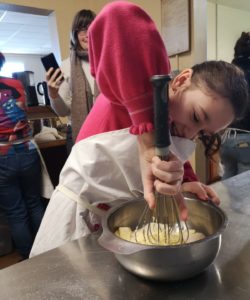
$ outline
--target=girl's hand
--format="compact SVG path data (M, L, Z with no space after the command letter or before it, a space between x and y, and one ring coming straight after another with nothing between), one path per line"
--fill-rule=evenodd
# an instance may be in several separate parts
M148 204L151 209L155 207L155 191L167 195L176 195L180 190L184 172L183 164L174 154L170 154L168 161L162 161L159 157L155 156L155 149L153 143L153 133L146 133L138 137L139 153L140 161L141 173L144 191L144 197Z
M205 201L209 199L210 199L217 205L221 204L220 203L220 200L217 194L212 187L206 185L200 182L186 182L182 184L181 189L182 192L190 192L194 194L200 199Z
M58 91L61 84L63 80L63 75L61 72L60 68L56 69L54 73L54 68L50 68L46 74L46 79L48 87L48 90L50 98L55 99L58 97ZM60 76L57 75L61 74L60 75Z
M162 161L159 157L155 156L152 159L151 167L154 180L154 190L162 194L169 195L176 195L180 190L184 172L183 164L182 163L174 154L170 153L168 160L169 161Z

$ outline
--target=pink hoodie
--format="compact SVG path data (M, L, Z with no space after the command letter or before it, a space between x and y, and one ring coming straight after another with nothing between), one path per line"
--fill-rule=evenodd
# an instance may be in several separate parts
M148 15L139 7L129 2L116 1L106 5L91 25L88 32L89 36L89 54L92 74L96 79L98 85L101 92L95 104L93 109L86 120L78 136L78 141L92 134L129 127L131 133L140 134L153 129L153 101L152 86L149 80L152 75L159 74L168 74L170 71L170 64L164 44L158 31L154 23Z
M153 94L152 85L150 81L151 75L170 74L170 64L166 49L162 39L152 19L138 6L129 2L119 1L115 1L105 6L92 23L88 30L89 46L89 53L91 72L95 78L98 86L101 93L97 98L96 102L85 121L78 135L77 140L78 141L95 134L130 127L130 133L135 134L140 134L153 130ZM185 165L189 170L187 176L189 181L197 180L191 168L190 164Z

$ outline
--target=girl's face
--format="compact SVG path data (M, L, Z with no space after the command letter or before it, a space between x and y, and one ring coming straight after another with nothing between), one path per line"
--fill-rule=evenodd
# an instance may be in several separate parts
M83 50L88 50L88 39L87 30L81 30L77 33L77 37L80 45Z
M233 109L228 99L223 98L212 92L208 93L202 90L197 87L191 86L191 81L192 69L184 71L174 79L170 85L169 96L169 113L172 135L192 139L196 138L202 130L206 134L210 135L219 131L227 127L234 119L234 114Z

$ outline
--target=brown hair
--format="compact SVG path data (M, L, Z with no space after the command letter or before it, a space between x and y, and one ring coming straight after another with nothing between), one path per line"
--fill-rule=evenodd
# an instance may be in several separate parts
M87 30L89 26L94 19L96 15L93 11L84 9L82 10L80 10L75 16L72 24L71 35L71 47L75 50L81 48L79 42L77 38L77 35L80 30Z
M248 83L248 87L250 92L250 32L242 32L240 37L237 40L235 44L234 51L234 57L232 61L232 63L236 65L241 68L244 72L246 80ZM231 126L235 128L246 130L250 130L250 101L248 101L248 104L247 111L244 118L240 120L236 120Z
M246 111L248 100L248 85L245 79L244 73L241 69L234 65L223 61L208 61L196 65L192 67L193 72L191 80L194 85L206 90L207 92L212 91L218 95L229 100L233 108L235 116L235 119L239 119L243 117ZM221 144L220 134L215 134L211 136L207 136L202 131L200 134L200 138L203 143L205 147L205 154L210 156L214 154L219 148Z
M241 36L240 37L237 41L234 48L234 59L241 57L249 57L250 55L250 32L242 32Z

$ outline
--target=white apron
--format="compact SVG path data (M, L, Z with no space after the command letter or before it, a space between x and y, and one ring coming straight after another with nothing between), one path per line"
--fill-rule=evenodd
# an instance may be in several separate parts
M116 204L119 200L124 198L129 200L141 197L143 189L141 179L137 143L137 137L130 134L128 129L124 129L115 131L99 134L83 140L75 144L61 172L58 186L52 195L32 248L30 257L34 256L59 246L68 241L76 239L91 233L93 223L100 222L100 217L106 212L97 208L96 205L100 203L106 203L111 206ZM190 152L194 150L194 145L191 141L187 147L187 144L181 146L190 156ZM180 157L179 153L175 147L171 145L170 150Z
M54 187L51 181L46 165L42 155L40 151L39 147L36 143L34 139L31 139L31 141L36 147L36 149L40 157L41 167L41 196L47 199L50 199L54 190Z

